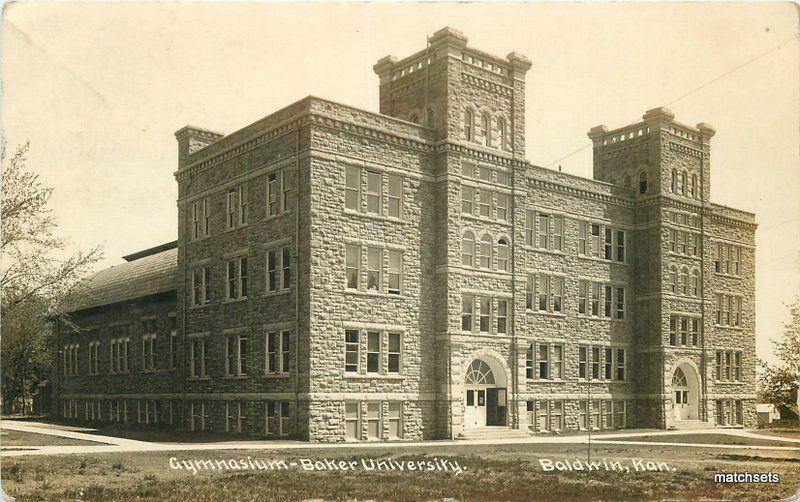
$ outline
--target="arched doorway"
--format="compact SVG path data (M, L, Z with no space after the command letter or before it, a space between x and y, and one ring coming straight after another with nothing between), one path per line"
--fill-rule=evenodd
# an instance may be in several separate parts
M477 428L489 426L506 425L507 405L507 395L506 388L499 386L492 369L488 363L480 359L476 359L472 362L467 370L465 378L465 428Z
M675 421L688 420L694 420L698 419L698 408L699 402L698 385L698 381L696 373L690 365L683 363L675 371L672 378L673 400L673 418Z

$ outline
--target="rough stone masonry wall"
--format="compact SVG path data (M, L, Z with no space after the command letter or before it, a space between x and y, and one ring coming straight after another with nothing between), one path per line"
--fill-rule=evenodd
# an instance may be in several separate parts
M77 331L62 321L57 322L55 328L58 333L53 395L56 416L64 417L60 399L78 399L78 418L84 420L86 400L101 401L101 419L107 422L108 400L129 400L129 410L135 410L135 399L169 400L178 397L182 387L182 366L173 367L170 363L170 335L176 310L176 301L174 291L122 303L90 309L70 314L70 321L77 327ZM110 373L110 339L128 337L128 373ZM142 371L142 339L145 319L155 319L154 371ZM79 344L77 375L63 375L63 347L72 344ZM100 342L98 359L99 369L98 374L89 374L89 342ZM129 423L135 423L135 414L129 413ZM179 362L182 354L179 350Z
M435 434L435 384L434 315L435 293L433 266L435 235L433 226L436 207L432 177L432 157L420 148L401 146L340 128L321 125L313 130L310 185L311 195L311 213L310 382L309 437L315 441L342 441L345 434L343 418L346 401L403 403L403 439L433 438ZM401 370L399 375L387 375L387 357L383 357L380 375L346 375L344 369L344 335L347 328L402 332ZM380 173L400 175L403 180L402 216L399 220L365 214L366 200L362 197L362 213L345 210L345 171L347 165L362 167L361 190L366 188L365 168ZM366 292L366 251L362 251L360 291L346 290L345 259L346 242L403 252L403 281L400 295L387 294L385 281L381 292ZM361 371L366 365L366 340L361 339ZM384 190L382 216L387 213L387 194ZM361 406L362 424L366 423L365 407ZM382 275L389 260L384 253ZM347 113L339 118L347 120Z

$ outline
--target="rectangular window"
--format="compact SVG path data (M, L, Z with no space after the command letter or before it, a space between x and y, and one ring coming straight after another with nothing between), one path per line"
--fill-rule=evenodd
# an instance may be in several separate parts
M479 192L479 212L480 216L485 217L491 217L491 213L492 199L493 196L491 191L482 188Z
M722 378L722 351L717 351L716 354L715 377L716 380L721 380Z
M511 177L510 173L503 171L498 170L497 172L496 170L497 179L497 183L500 185L507 186L511 186Z
M625 423L625 401L614 401L614 428L624 428L626 424Z
M233 259L227 261L227 279L226 283L227 289L227 298L231 300L235 299L246 298L248 294L248 268L247 257L242 257Z
M177 330L173 329L170 333L170 368L175 370L178 366L178 345Z
M282 177L280 172L273 172L268 174L267 181L267 216L274 216L279 214L281 210L281 179Z
M381 174L373 172L367 171L367 185L366 189L367 209L367 213L376 214L380 214L381 210L381 184L382 186L381 178Z
M676 346L677 340L677 329L678 319L674 316L670 317L669 341L669 345Z
M282 289L285 290L289 289L291 286L291 248L288 246L284 246L281 251L282 279Z
M192 235L194 239L200 239L210 235L210 221L209 202L208 198L203 198L194 202L192 208L192 214L193 226Z
M533 310L534 285L535 275L528 273L526 281L526 310Z
M579 429L584 430L588 429L587 415L588 411L588 402L584 400L579 401L579 406L578 421Z
M490 332L491 326L491 306L492 302L491 298L480 298L479 301L480 307L479 332L486 333Z
M548 277L544 275L540 274L537 277L537 309L540 311L547 311L548 307Z
M193 378L201 378L205 377L207 373L208 361L207 340L202 339L193 339L190 343L190 366Z
M381 259L382 251L378 248L367 248L367 289L370 291L381 292L381 270L382 266Z
M283 373L288 373L290 370L290 340L291 332L288 330L283 330L281 333L281 356L280 371Z
M592 357L591 364L592 371L591 372L591 376L592 380L598 380L600 377L600 347L592 347L591 352Z
M142 371L146 372L155 370L154 355L154 349L156 334L149 334L142 336Z
M381 426L380 422L380 403L367 403L367 439L379 439Z
M508 221L509 217L509 196L505 194L498 193L496 194L497 206L496 204L497 212L497 219L504 221Z
M591 224L591 249L589 255L595 257L599 257L600 253L600 226L596 224Z
M238 192L236 187L232 187L227 190L226 198L227 204L227 211L226 213L227 217L226 222L228 230L234 228L237 226L239 220L238 213Z
M226 340L226 374L229 376L242 376L247 374L247 351L248 347L246 334L228 336Z
M626 258L625 245L625 241L626 235L625 231L617 230L616 235L616 241L617 249L616 260L619 262L624 262Z
M388 272L387 276L388 282L388 293L397 295L401 294L402 275L403 267L403 254L398 251L388 251Z
M551 422L553 431L559 431L563 429L563 401L552 401Z
M716 274L721 272L721 253L722 245L721 243L717 243L714 249L714 265Z
M549 228L549 215L545 214L538 214L537 237L537 247L541 249L548 249L549 242L548 241L550 231Z
M564 277L551 277L551 292L553 307L553 312L562 312L563 306Z
M360 265L361 257L360 246L351 244L346 244L346 270L347 288L352 289L358 289L360 280Z
M211 275L209 266L202 266L194 269L192 276L192 306L200 306L209 304L211 299Z
M268 291L273 292L278 290L278 263L277 250L269 250L267 253L267 279Z
M473 331L474 300L474 296L472 295L466 294L462 296L462 316L461 331Z
M345 426L346 438L352 440L361 440L360 424L359 402L345 402Z
M617 297L616 300L616 313L617 319L625 319L625 289L622 287L617 287L616 290Z
M538 363L538 375L540 379L549 379L549 352L547 344L539 344L538 354L539 358Z
M498 299L497 304L497 333L501 334L505 334L507 331L508 305L508 301L503 299Z
M555 251L563 251L564 222L564 218L560 216L552 216L553 223L552 242L552 249Z
M626 373L625 348L618 348L616 351L617 356L616 359L617 369L616 376L616 380L620 381L624 381L626 378Z
M578 221L578 253L581 255L588 255L588 223L584 221Z
M367 373L380 373L380 332L367 332Z
M592 283L591 300L591 316L599 316L599 307L600 287L600 283Z
M493 170L489 168L485 167L479 167L479 176L480 180L490 182L492 182L492 178Z
M401 418L402 412L402 403L396 402L389 402L387 409L387 427L388 437L394 439L402 437L402 422Z
M462 177L475 178L475 165L467 163L462 163L461 168L461 173Z
M462 186L462 213L472 215L474 214L475 194L475 189L470 187Z
M601 427L605 429L613 427L613 405L611 400L603 400L603 423Z
M345 190L346 196L346 208L355 211L360 211L360 168L352 166L346 166L346 186Z
M402 200L402 187L403 181L401 177L396 175L388 175L388 217L401 218Z
M345 372L357 373L359 366L359 332L356 330L345 330Z
M579 349L579 379L588 379L587 372L587 347L581 346Z
M608 285L604 285L604 308L603 312L605 317L610 318L612 317L612 307L614 299L613 297L612 286Z
M393 373L397 374L400 373L401 361L401 333L388 333L388 373Z
M691 319L691 345L695 347L699 345L699 319Z
M552 378L560 380L564 378L564 347L561 345L552 345L552 363L551 374Z
M588 282L584 280L579 280L579 313L584 314L588 314Z
M591 417L591 425L593 429L600 429L602 424L601 425L600 405L600 401L594 401L594 399L591 403L592 416Z
M291 179L289 175L289 171L285 170L281 172L281 181L282 191L281 200L282 198L281 206L282 206L281 210L285 212L289 210L289 205L290 197L292 186Z
M604 252L603 257L607 260L612 260L613 256L613 244L612 240L613 236L613 232L611 228L607 227L604 230Z
M545 431L549 430L548 424L549 422L549 408L547 400L537 400L536 410L537 426L537 431Z
M526 379L533 379L534 375L533 367L534 363L534 345L530 344L526 352Z
M535 215L534 211L528 210L526 212L525 224L526 238L526 245L530 246L534 246L534 233L535 231L534 227Z
M604 349L604 373L603 375L604 379L609 381L612 380L613 372L613 349L608 347Z
M741 381L742 365L742 356L741 352L735 352L734 355L733 380L737 381Z

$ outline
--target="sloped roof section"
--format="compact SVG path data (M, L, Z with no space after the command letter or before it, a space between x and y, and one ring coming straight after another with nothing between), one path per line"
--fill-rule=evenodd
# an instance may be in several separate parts
M126 301L163 292L176 291L177 287L177 247L171 247L165 250L143 256L98 272L77 286L74 292L64 304L63 311L70 312Z

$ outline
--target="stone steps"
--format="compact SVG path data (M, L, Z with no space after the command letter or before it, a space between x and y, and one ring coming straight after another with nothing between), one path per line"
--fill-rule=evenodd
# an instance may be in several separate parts
M686 430L707 429L711 429L716 428L714 424L710 422L706 422L701 420L684 420L673 422L671 427L668 428L671 430Z
M485 427L487 428L465 429L456 439L495 439L518 438L526 438L531 437L529 433L522 430L505 427Z

